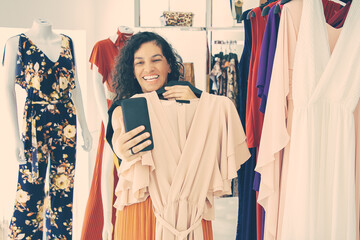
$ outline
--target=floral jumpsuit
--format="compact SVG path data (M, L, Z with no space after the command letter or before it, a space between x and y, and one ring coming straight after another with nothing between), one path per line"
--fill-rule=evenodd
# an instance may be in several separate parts
M16 83L26 90L27 94L23 118L23 126L22 139L24 144L26 163L19 166L19 173L14 211L10 225L9 238L32 240L42 239L45 217L46 221L46 231L47 239L72 239L72 213L76 147L76 111L70 96L70 90L75 88L75 66L72 41L68 36L61 35L62 39L61 48L58 60L53 62L24 34L19 34L19 49L17 57L16 76ZM50 164L49 173L49 187L47 192L45 185L48 164Z

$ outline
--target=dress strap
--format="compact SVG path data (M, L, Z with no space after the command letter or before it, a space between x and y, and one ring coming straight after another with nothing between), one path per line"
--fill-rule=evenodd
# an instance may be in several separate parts
M202 219L202 217L201 217L193 224L186 230L182 231L178 231L177 229L172 226L164 219L157 213L154 210L154 214L158 223L159 223L164 227L167 229L177 237L177 240L182 240L186 239L188 235L198 227L200 226Z

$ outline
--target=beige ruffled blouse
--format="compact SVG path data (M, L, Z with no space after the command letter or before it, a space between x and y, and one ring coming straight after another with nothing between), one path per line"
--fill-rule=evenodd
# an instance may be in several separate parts
M150 196L153 203L154 213L156 217L156 240L180 240L184 239L195 240L203 239L201 222L203 218L209 220L214 219L213 204L213 197L231 193L231 180L237 176L237 171L240 167L250 156L246 142L246 138L237 112L231 100L226 97L213 95L203 92L200 99L191 100L189 104L165 100L160 100L156 92L134 95L134 97L145 97L147 101L153 137L154 149L148 152L140 158L127 162L123 161L118 171L119 181L116 190L117 199L114 205L118 210L122 210L125 206L143 201Z

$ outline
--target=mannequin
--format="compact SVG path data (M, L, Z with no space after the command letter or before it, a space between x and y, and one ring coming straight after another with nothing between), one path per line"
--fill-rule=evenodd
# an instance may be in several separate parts
M121 33L126 34L132 35L134 33L133 29L127 26L118 26L117 30ZM113 35L109 37L110 40L114 43L115 43L118 37L118 34L114 35Z
M16 136L20 136L20 133L18 123L18 118L16 100L14 80L15 78L15 72L16 54L18 50L19 37L16 36L9 39L6 44L5 56L3 64L4 73L4 77L7 81L6 86L8 90L6 98L8 101L8 106L11 111L10 115L12 124L11 126L12 130ZM35 19L31 28L25 34L45 53L49 59L55 61L59 55L61 40L61 36L53 32L51 23L43 19ZM78 114L78 118L82 131L84 143L83 148L86 151L90 151L92 142L91 136L87 126L79 84L76 76L76 81L77 89L72 90L72 99L77 107ZM20 165L25 163L24 148L23 144L20 138L16 138L15 146L16 146L15 156Z
M109 188L109 186L113 186L114 180L112 173L114 171L113 156L112 150L108 144L105 144L104 153L104 159L102 167L102 173L101 177L102 187L102 195L104 215L103 240L107 239L111 239L113 228L112 223L104 219L111 219L112 209L108 207L113 205L112 197L114 192L112 188ZM131 28L123 26L119 26L118 29L121 33L133 34L133 30ZM101 110L104 115L103 120L104 125L107 126L108 120L108 108ZM106 104L106 100L100 98L100 93L96 94L99 106L100 108L100 105L104 106L104 101ZM99 75L98 71L92 71L97 80L96 82L100 83L99 79ZM115 97L115 93L110 92L112 99ZM109 91L105 85L105 93ZM109 37L115 43L116 39ZM97 92L102 88L95 88Z
M105 141L105 131L104 126L106 126L108 121L108 109L111 105L113 100L116 96L112 89L112 70L115 59L126 40L132 36L133 30L126 26L119 26L117 29L117 34L111 36L107 39L97 42L92 51L90 58L92 73L92 81L94 88L96 101L98 109L102 122L98 148L94 170L92 183L86 210L83 226L81 239L87 240L98 239L112 239L112 219L115 220L115 212L111 206L113 205L114 187L117 182L117 176L114 167L113 153L109 146ZM99 218L103 218L109 220L102 222Z
M19 139L20 133L18 123L17 109L15 87L15 79L17 79L17 69L20 60L18 59L19 45L21 39L25 39L26 43L32 44L32 47L38 49L36 53L41 53L40 56L44 59L48 59L48 63L42 62L41 65L54 64L54 69L61 58L65 58L61 55L70 54L62 52L66 45L69 48L71 43L71 39L64 35L60 35L53 32L51 23L42 19L35 19L31 28L24 34L18 35L11 38L7 41L4 56L4 60L3 64L4 68L4 77L6 80L7 94L5 99L7 100L6 104L9 106L12 125L10 126L16 137L15 138L15 157L20 165L19 167L22 175L19 175L19 179L24 176L24 169L28 170L27 168L29 164L34 164L34 154L30 152L32 159L26 160L25 154L24 143ZM61 105L62 110L66 106L75 106L76 112L74 110L73 117L70 119L76 121L76 114L77 116L81 127L84 144L82 146L85 151L89 151L91 148L92 141L85 118L83 105L80 87L77 78L75 66L72 70L75 70L73 78L69 79L74 81L76 88L72 89L69 98L66 91L69 85L67 82L66 89L59 81L58 84L61 89L65 89L63 98L67 101L62 103L61 90L58 90L60 97L54 101L53 98L47 103L45 99L39 103L38 100L31 100L32 95L29 100L27 99L26 107L36 106L36 109L41 108L46 110L42 110L51 112L48 109L56 109L60 111L58 106ZM65 164L69 164L65 161L67 157L64 151L63 156L55 156L55 144L51 143L46 143L43 139L44 149L48 150L48 145L52 147L51 151L37 152L37 157L35 157L38 165L38 171L40 171L40 160L47 159L44 164L49 164L51 156L51 165L60 161ZM32 172L32 175L27 180L27 184L39 185L40 189L44 187L42 181L45 182L45 176L37 176L38 173ZM72 196L73 174L71 177L71 189L65 194L67 198L66 200L70 202L72 207ZM59 181L62 181L59 179L60 173L57 175L51 175L55 173L50 173L52 182L51 187ZM27 237L35 238L42 235L42 228L38 227L32 234L35 234ZM37 61L33 68L37 73L38 69L40 77L44 77L44 82L49 79L41 75L40 71L44 67L38 65ZM39 89L36 94L33 86L29 83L31 88L25 87L35 95L41 96L43 93ZM61 236L70 236L66 238L71 240L71 227L68 227ZM46 204L37 206L37 212L40 213L45 209ZM41 136L36 135L35 137L32 137L32 141L39 141L34 144L42 144L39 140ZM71 148L71 156L75 159L75 153L74 146L76 146L76 139L75 142ZM72 210L69 206L69 222L63 225L71 224L72 218ZM69 137L66 133L65 127L62 131L56 130L62 133L62 138ZM70 131L69 134L76 137L76 131L75 132L69 127ZM39 116L35 115L42 111L35 111L34 121L38 120ZM44 200L40 193L40 205ZM29 165L32 167L31 171L34 171L34 165ZM68 175L66 179L70 181L70 177ZM54 230L51 237L54 237L55 232ZM25 138L29 137L27 131ZM39 126L34 130L39 131ZM62 166L58 166L59 172ZM18 191L17 196L19 193L19 181L18 186ZM39 157L42 153L44 158ZM54 138L54 142L59 140ZM61 152L61 148L56 150ZM62 202L65 198L60 198ZM75 168L75 162L72 167ZM57 195L51 191L51 194ZM72 124L76 126L76 122ZM11 234L19 234L13 232ZM66 127L70 125L63 125ZM26 182L24 177L24 184ZM42 222L44 219L40 218ZM42 225L40 222L38 226ZM19 202L18 198L16 203ZM75 126L69 126L75 128ZM63 150L67 147L63 147ZM50 71L48 73L50 76ZM30 214L26 216L31 216Z

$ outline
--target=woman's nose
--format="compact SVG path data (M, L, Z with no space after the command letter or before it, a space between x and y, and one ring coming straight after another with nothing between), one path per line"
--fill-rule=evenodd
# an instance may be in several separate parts
M154 64L151 62L146 63L144 65L144 69L146 73L151 73L154 69Z

